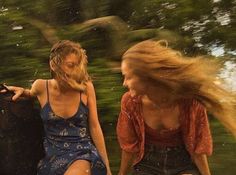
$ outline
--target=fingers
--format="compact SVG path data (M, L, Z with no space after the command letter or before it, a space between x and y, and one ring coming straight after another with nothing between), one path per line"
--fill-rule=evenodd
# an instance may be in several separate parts
M0 91L2 93L10 91L11 92L15 94L13 96L12 99L14 101L19 98L22 94L24 89L20 87L11 86L7 86L4 84L3 86L6 88Z
M17 88L13 86L9 86L3 85L5 86L7 90L12 91L14 92L16 89Z
M13 102L14 101L20 97L22 93L18 93L18 91L12 98Z
M6 93L9 89L7 88L9 87L4 84L6 83L2 84L1 83L1 88L0 93Z
M4 93L7 92L7 88L5 84L0 84L0 89L1 87L0 93Z
M15 91L15 87L13 86L8 86L5 84L2 85L6 88L4 88L5 92L10 91L14 92Z
M0 93L4 93L8 91L5 89L4 89L0 91Z
M15 94L12 98L13 101L17 100L23 93L24 89L24 88L17 87L13 86L9 86L8 88L9 90L14 92Z

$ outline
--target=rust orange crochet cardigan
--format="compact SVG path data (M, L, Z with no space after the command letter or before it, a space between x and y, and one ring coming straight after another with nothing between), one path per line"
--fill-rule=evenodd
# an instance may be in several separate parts
M192 99L185 99L180 101L180 114L181 114L179 119L180 123L180 127L183 141L187 150L190 154L190 155L194 153L199 154L204 154L208 155L208 156L212 154L212 138L209 126L208 119L205 107L201 103L196 100ZM118 119L117 128L116 127L118 139L121 149L127 152L132 152L137 154L136 158L133 163L133 165L139 162L142 158L144 154L145 137L144 126L145 128L144 121L142 115L141 100L141 96L136 96L132 97L128 91L123 96L121 102L121 111Z

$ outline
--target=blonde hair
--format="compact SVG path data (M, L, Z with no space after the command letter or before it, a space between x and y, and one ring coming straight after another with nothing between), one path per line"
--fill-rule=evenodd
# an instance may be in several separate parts
M86 91L86 83L90 78L87 71L87 62L88 64L87 57L85 51L81 46L79 43L77 43L67 40L61 40L53 45L50 55L50 63L53 68L52 70L51 68L51 74L53 78L57 78L61 87L62 88L68 86L76 90L81 91ZM71 54L75 54L78 57L79 63L75 70L74 70L70 76L69 76L61 69L61 65L66 57L67 56Z
M147 84L161 87L169 90L170 93L179 99L184 98L192 98L196 99L202 103L210 113L211 113L227 128L236 136L236 123L234 119L236 115L236 108L235 94L223 88L218 82L224 82L217 76L222 64L215 60L207 58L201 57L189 58L191 57L182 56L181 53L167 47L167 42L161 41L146 40L133 46L125 52L122 58L128 65L129 69L142 80Z

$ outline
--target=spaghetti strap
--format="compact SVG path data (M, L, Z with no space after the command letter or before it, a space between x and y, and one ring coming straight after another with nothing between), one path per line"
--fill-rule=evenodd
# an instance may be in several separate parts
M49 93L48 84L48 80L46 80L46 85L47 97L47 101L49 104Z
M82 96L81 98L82 94L80 90L80 101L79 105L84 102L82 102Z
M87 107L87 105L85 105L85 104L82 100L82 96L83 92L80 91L80 104L81 104Z

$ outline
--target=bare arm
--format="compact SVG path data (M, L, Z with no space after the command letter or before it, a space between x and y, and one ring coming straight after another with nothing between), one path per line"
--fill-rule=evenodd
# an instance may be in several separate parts
M40 94L40 90L39 86L41 86L43 80L36 80L32 85L31 89L26 89L22 87L12 86L8 86L4 85L7 89L15 93L15 94L12 98L13 101L17 100L20 96L27 97L35 97L39 95ZM4 91L0 91L2 92L6 92L6 90L2 90Z
M192 155L192 157L199 170L201 174L202 175L211 175L208 163L207 156L204 154L196 154Z
M131 112L131 109L137 104L130 103L131 97L130 93L126 92L122 97L121 102L121 109L117 123L116 131L118 140L122 151L121 156L121 160L120 164L119 175L127 175L136 157L140 150L140 140L135 129L135 123L134 125L133 120L136 116Z
M129 171L131 167L135 154L136 153L127 152L123 150L122 149L121 161L120 165L120 169L118 175L124 175L128 174Z
M89 125L91 136L95 145L105 164L107 169L107 174L111 174L108 157L107 154L106 150L104 137L99 123L97 112L96 100L95 91L92 83L90 82L88 83L87 84L88 98L89 116Z

